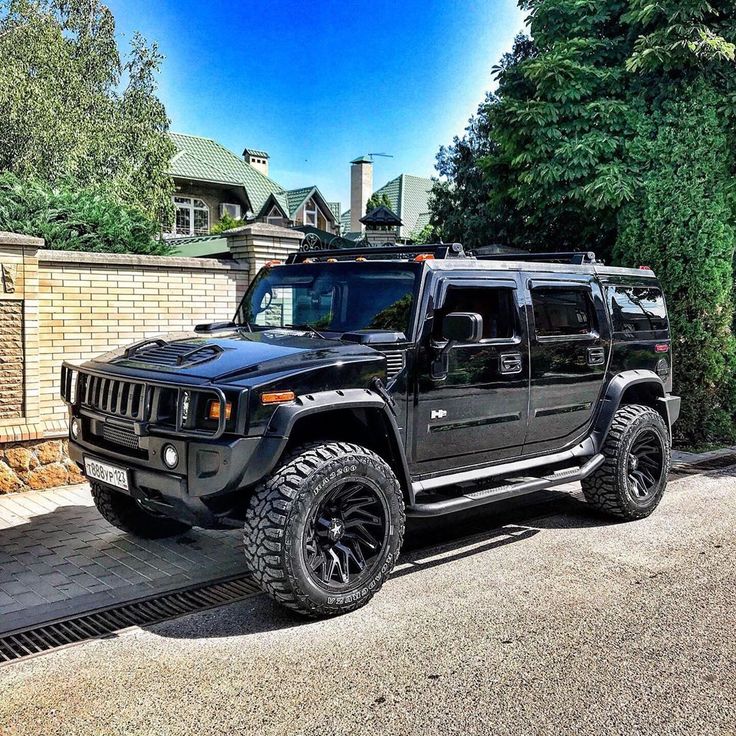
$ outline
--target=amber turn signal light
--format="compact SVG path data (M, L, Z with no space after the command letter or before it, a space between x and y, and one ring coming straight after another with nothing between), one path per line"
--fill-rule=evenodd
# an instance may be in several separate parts
M221 402L213 400L209 402L207 416L211 420L219 421L221 413ZM231 402L226 402L225 407L225 419L230 421L232 409Z
M417 262L421 262L429 260L434 260L434 255L429 253L423 253L417 255L414 260Z
M294 401L296 397L295 393L292 391L282 391L278 392L269 392L261 394L261 401L264 405L284 403Z

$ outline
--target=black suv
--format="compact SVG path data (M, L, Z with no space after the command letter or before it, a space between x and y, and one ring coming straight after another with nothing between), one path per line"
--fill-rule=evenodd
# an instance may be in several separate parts
M663 495L670 461L671 427L679 412L679 398L671 395L672 371L668 318L662 291L652 271L605 267L589 253L475 257L452 245L303 252L259 271L230 322L199 325L193 333L150 339L77 366L63 364L61 394L70 407L70 454L88 476L99 512L116 527L145 538L175 535L194 525L210 528L244 526L247 565L261 587L282 604L309 616L338 614L364 605L389 576L401 547L406 515L424 517L444 514L579 480L589 504L620 519L638 519L651 514Z

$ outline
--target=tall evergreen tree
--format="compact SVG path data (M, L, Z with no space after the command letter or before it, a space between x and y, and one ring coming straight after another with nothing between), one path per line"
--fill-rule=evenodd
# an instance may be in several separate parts
M448 179L440 186L456 198L466 184L465 172L479 172L475 192L493 224L509 244L540 249L589 249L628 264L646 263L658 270L670 303L679 391L687 398L678 432L689 443L733 437L733 340L730 333L734 213L733 180L736 169L734 112L736 108L736 17L733 0L606 0L522 0L519 5L530 12L531 52L495 69L499 87L481 108L483 139L464 149L463 169L439 168ZM439 196L432 199L434 223L441 228L452 224L462 213L448 214L448 199ZM476 207L470 209L469 226L474 228ZM487 235L479 225L468 237Z

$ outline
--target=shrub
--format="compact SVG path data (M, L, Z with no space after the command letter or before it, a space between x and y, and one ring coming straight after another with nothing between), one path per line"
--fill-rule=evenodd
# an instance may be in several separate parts
M156 238L160 226L136 207L124 203L100 187L80 188L71 182L54 187L32 179L22 179L8 172L0 175L0 229L43 238L48 249L143 254L167 254L171 250L166 243Z

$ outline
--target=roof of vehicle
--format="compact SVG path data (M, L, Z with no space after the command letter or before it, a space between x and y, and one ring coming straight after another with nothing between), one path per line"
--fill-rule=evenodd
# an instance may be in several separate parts
M642 279L656 279L654 272L647 267L631 268L608 266L597 260L593 252L503 254L475 256L464 252L462 245L455 244L398 245L385 247L338 249L293 253L286 263L323 263L359 261L389 261L398 262L421 261L431 270L492 271L528 271L564 274L587 274L601 277L614 276L627 276Z

